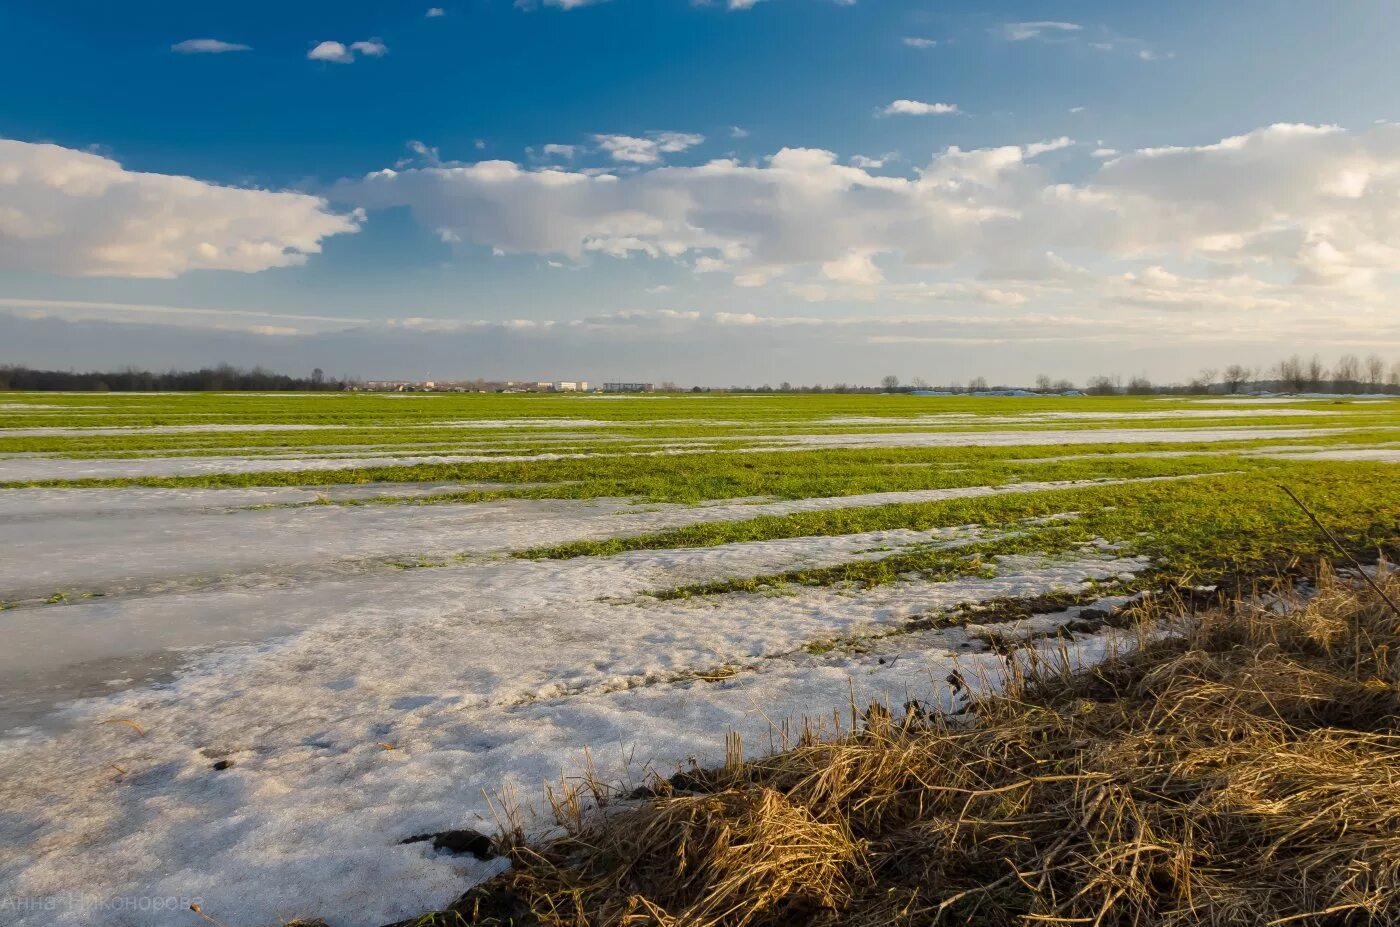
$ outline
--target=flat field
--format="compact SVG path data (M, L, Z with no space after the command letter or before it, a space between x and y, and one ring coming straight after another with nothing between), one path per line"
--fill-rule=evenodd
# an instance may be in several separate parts
M1352 552L1394 554L1400 541L1400 400L1364 398L998 398L828 395L488 396L445 394L0 394L0 777L0 896L43 900L5 914L16 924L191 924L191 900L229 927L272 925L307 914L369 927L444 905L502 866L403 839L462 826L491 832L508 806L533 830L550 826L544 786L585 776L626 789L652 774L723 761L730 731L755 755L781 746L805 724L837 732L853 701L949 707L970 688L996 687L1011 649L1086 665L1125 645L1112 616L1139 596L1235 587L1283 575L1336 552L1280 487L1291 488Z

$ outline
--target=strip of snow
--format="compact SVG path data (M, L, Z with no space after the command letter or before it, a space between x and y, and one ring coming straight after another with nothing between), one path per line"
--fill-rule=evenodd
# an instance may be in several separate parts
M118 927L131 921L124 899L193 898L228 927L252 927L315 914L344 927L369 927L442 905L495 868L398 842L411 833L490 820L482 792L513 784L532 796L542 781L579 770L586 746L611 774L616 756L629 756L635 775L647 764L665 773L692 756L706 763L719 758L726 729L739 728L750 745L763 744L771 723L845 709L853 676L862 697L941 699L938 682L956 666L975 683L981 669L991 679L1004 658L979 651L974 636L959 628L909 639L907 651L882 665L862 656L818 661L796 653L809 640L901 627L908 617L960 603L1070 589L1140 571L1146 563L1101 553L1068 563L1005 557L995 579L902 583L849 595L837 589L802 589L796 595L617 605L596 601L709 558L736 568L778 554L780 547L738 544L729 550L668 551L548 564L513 562L457 571L430 571L317 590L266 604L280 611L316 608L339 615L280 641L213 654L166 688L128 692L71 706L62 733L11 738L0 747L0 879L10 896L58 901L9 913L15 925ZM188 924L188 905L140 912L143 926ZM724 664L748 670L712 685L677 675ZM106 903L64 906L66 892ZM1096 659L1105 648L1089 640L1083 659ZM217 758L233 763L221 772L210 767Z
M679 584L884 558L911 545L960 546L987 538L979 528L969 527L921 531L897 530L648 553L571 564L559 569L520 560L505 560L448 570L403 572L257 584L231 590L165 591L154 597L88 601L56 608L21 610L6 613L3 625L7 646L0 654L0 730L37 717L59 701L132 687L115 669L149 679L190 658L179 650L260 642L317 624L337 621L347 610L380 613L385 606L411 608L413 600L429 610L440 609L442 601L473 602L483 607L500 602L534 611L560 607L579 619L606 623L616 607L600 600ZM522 584L537 587L528 595L516 591Z
M528 455L451 455L390 457L269 459L260 457L201 457L104 459L13 458L0 460L0 482L188 476L240 473L298 472L386 467L542 461L615 456L639 456L710 452L706 449L680 449L629 453L548 453ZM1260 427L1204 429L1121 429L1109 428L1070 430L781 435L764 437L765 445L743 450L754 452L811 448L1021 446L1072 444L1189 443L1260 439L1297 439L1327 436L1357 430L1349 428L1280 428ZM736 440L757 440L748 436Z
M68 427L40 427L0 428L0 438L11 437L80 437L146 435L171 435L189 433L266 432L297 432L342 429L357 427L345 424L296 424L253 423L249 424L207 424L76 428Z
M517 489L541 484L469 483L374 483L303 487L277 486L221 489L128 487L112 488L16 488L0 491L0 526L22 519L92 517L125 514L140 516L158 513L218 513L251 506L304 504L328 501L366 500L387 497L425 497L472 490ZM82 531L75 524L71 530Z
M768 439L806 446L835 447L936 447L979 446L1032 446L1077 444L1168 443L1208 443L1220 441L1290 439L1319 437L1357 430L1350 428L1321 428L1229 427L1212 429L1202 428L1098 428L1075 430L887 433L777 436Z
M45 598L56 591L128 593L159 583L187 588L239 573L275 571L283 583L291 572L373 558L441 557L491 553L584 540L633 535L696 524L840 509L974 498L1069 488L1182 479L1177 476L1115 481L1055 481L864 494L758 503L738 499L698 506L631 503L625 500L503 499L467 505L399 506L325 506L221 512L124 510L117 516L70 512L70 517L39 520L0 520L0 547L9 553L0 562L0 601ZM175 504L212 497L182 491Z
M1331 448L1301 452L1271 452L1267 454L1260 453L1255 456L1268 456L1291 460L1367 461L1391 463L1400 463L1400 448Z
M945 413L889 418L874 416L842 417L819 420L825 424L860 425L937 425L952 422L959 424L1033 424L1039 422L1068 421L1103 422L1131 422L1137 420L1167 420L1266 417L1326 416L1336 413L1315 409L1218 410L1210 409L1172 409L1157 411L1038 411L1015 415L996 415L972 413Z
M1201 456L1286 456L1323 450L1328 452L1355 449L1371 450L1376 448L1370 445L1335 444L1321 448L1317 445L1271 445L1224 449L1167 451L1163 450L1143 451L1114 451L1110 453L1087 453L1029 458L1019 458L1016 463L1033 464L1080 460L1164 459ZM912 464L909 466L921 466L924 464Z

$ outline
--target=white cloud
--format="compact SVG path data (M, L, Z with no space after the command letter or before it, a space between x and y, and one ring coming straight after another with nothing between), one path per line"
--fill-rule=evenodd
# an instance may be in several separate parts
M885 157L877 158L873 158L862 155L854 155L848 160L852 166L863 169L877 169L882 168L885 164Z
M933 115L956 114L961 111L956 104L942 102L930 103L905 99L900 99L890 103L881 112L885 115Z
M1062 136L1056 139L1029 144L1025 149L1027 159L1046 153L1064 149L1072 146L1074 142L1071 138Z
M1330 127L1274 125L1208 145L1120 152L1073 182L1060 180L1035 156L1068 146L1069 139L977 150L946 149L909 177L878 175L821 150L784 149L759 166L726 159L689 167L655 166L619 176L558 169L529 170L505 161L380 173L339 185L338 197L369 208L408 206L423 224L470 246L583 259L590 253L681 261L698 272L727 273L741 286L821 287L819 298L869 300L881 293L900 300L952 298L989 302L1076 300L1136 307L1220 309L1224 304L1312 311L1327 290L1352 306L1385 305L1386 279L1400 270L1400 126L1382 125L1357 134ZM932 273L943 290L914 284ZM1074 254L1093 271L1066 263L1061 254ZM972 285L996 279L995 293Z
M902 39L902 43L906 46L921 49L928 49L933 48L941 44L938 40L922 37L907 36Z
M609 154L613 161L635 164L654 164L660 162L663 154L678 153L705 142L705 136L697 134L665 131L649 133L644 137L613 134L597 134L594 138L600 149Z
M518 9L531 10L541 5L558 8L562 10L567 11L606 2L606 0L515 0L514 6Z
M379 39L372 39L368 40L358 41L351 44L351 50L360 54L372 57L382 57L388 53L388 48Z
M883 282L884 277L869 253L854 251L842 257L822 264L821 269L823 276L831 280L844 283L871 284Z
M377 39L356 41L347 46L339 41L321 41L307 53L307 59L334 63L347 64L356 61L356 53L370 57L382 57L388 53L387 46Z
M432 7L427 10L425 14L425 18L437 18L446 16L446 11L440 7Z
M542 148L543 154L548 157L558 157L566 159L571 159L576 156L577 151L576 146L565 144L552 144L545 144Z
M749 137L750 133L747 129L739 126L731 126L729 130L730 137L734 139L741 139Z
M319 252L324 237L358 230L358 216L334 214L322 198L302 194L220 186L187 177L129 171L110 158L57 146L0 139L0 267L81 276L172 277L191 270L208 269L252 272L304 263L307 255Z
M1017 42L1054 35L1062 35L1082 31L1082 26L1071 22L1049 21L1036 21L1034 22L1019 22L1003 24L995 31L1008 41Z
M311 60L324 61L338 63L350 63L354 61L354 56L344 44L336 41L321 41L307 52L307 58Z
M251 51L251 46L244 44L232 43L216 39L206 38L184 40L171 46L172 51L184 54L216 54L232 52Z

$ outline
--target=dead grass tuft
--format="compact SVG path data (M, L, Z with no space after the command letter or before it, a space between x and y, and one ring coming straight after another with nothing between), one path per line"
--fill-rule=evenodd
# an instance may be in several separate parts
M513 869L463 898L439 923L702 927L816 924L869 925L1117 925L1400 924L1400 626L1379 595L1328 573L1307 602L1239 603L1191 618L1179 632L1076 676L1045 667L971 704L970 720L868 712L863 729L836 742L804 742L783 753L657 784L655 798L578 817L566 837L512 850ZM1400 579L1389 577L1387 593L1400 592Z

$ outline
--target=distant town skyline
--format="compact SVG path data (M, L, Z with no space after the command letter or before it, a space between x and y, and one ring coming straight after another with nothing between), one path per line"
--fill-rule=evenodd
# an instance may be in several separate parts
M1379 0L1324 5L1190 0L1180 3L861 0L480 0L422 5L320 0L141 6L77 0L9 9L0 73L15 90L0 113L0 362L51 368L194 367L220 362L353 377L462 379L558 370L597 383L619 378L699 384L877 382L888 373L935 383L1117 375L1186 382L1202 368L1270 365L1289 353L1400 355L1400 115L1394 101L1400 63L1392 48L1400 7Z

